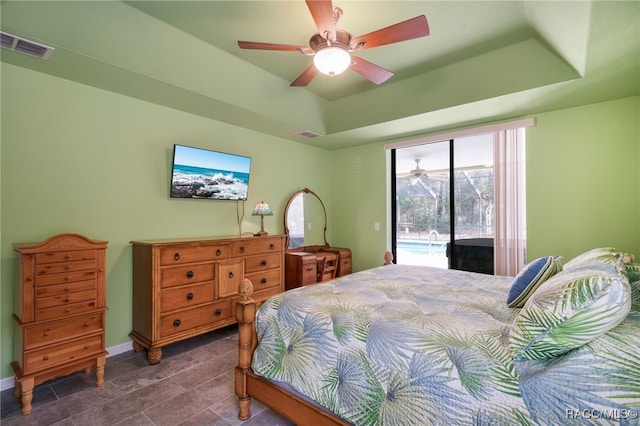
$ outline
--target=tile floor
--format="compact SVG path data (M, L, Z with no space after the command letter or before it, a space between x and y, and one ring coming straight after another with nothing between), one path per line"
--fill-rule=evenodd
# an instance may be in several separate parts
M95 387L95 375L78 373L41 384L35 388L32 413L24 417L20 411L21 405L11 389L2 392L0 403L0 422L3 426L22 425L94 426L107 425L202 425L291 426L292 424L256 401L252 403L252 418L244 422L238 420L237 399L234 394L234 369L237 363L237 326L226 328L164 347L161 363L154 365L147 364L146 352L135 353L131 351L107 358L105 373L105 385L100 388Z

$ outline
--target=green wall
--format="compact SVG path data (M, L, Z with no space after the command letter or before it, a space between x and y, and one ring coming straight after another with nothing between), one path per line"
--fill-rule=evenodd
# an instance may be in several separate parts
M387 203L386 186L387 176L385 146L377 143L333 152L333 206L329 227L334 232L329 243L335 246L349 247L352 251L353 270L361 270L378 266L384 263L384 252L387 248L387 216L386 211ZM373 228L376 222L381 226L379 232Z
M383 144L378 143L330 152L274 137L1 63L1 224L0 293L1 303L0 378L11 377L9 365L13 358L13 242L40 241L58 232L75 232L110 241L107 253L107 347L127 342L131 324L131 252L129 240L147 238L237 235L236 214L242 203L168 199L172 144L178 143L252 156L252 175L242 232L257 232L260 219L249 214L256 201L269 201L275 216L265 218L265 229L271 233L283 233L283 213L290 194L307 186L321 197L328 211L328 241L335 246L351 247L355 271L380 265L388 243L387 159ZM568 258L594 246L611 245L640 255L640 172L640 97L636 97L535 115L538 123L528 131L527 153L528 259L556 252Z
M536 114L537 125L527 129L527 252L529 260L551 254L560 254L567 259L594 247L611 246L640 256L640 101L640 96L544 113ZM387 246L388 230L385 153L383 144L372 144L334 152L333 205L332 219L335 223L332 244L352 247L355 269L364 269L378 265ZM373 231L374 221L381 221L381 232Z
M559 254L568 259L590 248L611 246L640 256L640 139L640 96L540 114L536 115L537 125L527 130L527 244L529 260L551 254Z
M131 239L238 235L237 208L244 206L233 201L186 200L170 199L168 195L173 144L178 143L252 156L251 179L242 232L257 232L260 227L260 219L249 214L261 199L271 204L275 216L265 218L265 229L271 233L282 233L284 209L289 196L303 187L312 188L325 202L328 212L332 206L332 184L326 177L332 169L330 152L240 128L2 63L1 190L1 331L0 378L12 376L9 365L13 358L13 313L14 281L12 243L38 241L60 232L77 232L96 239L108 240L107 261L107 292L106 345L111 346L127 342L131 326Z

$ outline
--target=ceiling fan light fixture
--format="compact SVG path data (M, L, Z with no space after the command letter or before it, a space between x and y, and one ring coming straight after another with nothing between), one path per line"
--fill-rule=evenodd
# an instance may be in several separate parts
M351 65L351 57L348 51L341 47L335 46L328 46L318 50L314 57L314 66L322 73L330 76L334 76L342 73Z

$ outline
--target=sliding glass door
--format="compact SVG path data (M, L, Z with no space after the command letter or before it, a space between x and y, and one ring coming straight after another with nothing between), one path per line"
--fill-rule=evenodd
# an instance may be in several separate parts
M396 264L413 264L493 273L493 214L494 208L493 185L493 134L486 134L402 148L392 150L392 193L395 203L392 213L395 229L392 239Z

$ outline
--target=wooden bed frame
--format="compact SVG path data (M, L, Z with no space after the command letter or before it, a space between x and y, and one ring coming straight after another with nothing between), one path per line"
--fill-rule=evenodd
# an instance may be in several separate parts
M277 413L298 425L311 424L320 426L327 425L351 425L349 423L326 410L280 387L276 384L254 373L251 368L253 353L257 344L257 337L255 325L255 319L257 304L251 297L253 286L250 280L245 279L239 289L239 300L236 305L236 316L239 332L239 353L238 364L235 370L235 392L239 400L239 420L248 420L251 416L250 406L252 397ZM384 266L392 263L392 254L388 251L384 257L385 261Z

